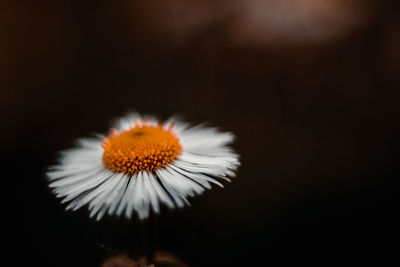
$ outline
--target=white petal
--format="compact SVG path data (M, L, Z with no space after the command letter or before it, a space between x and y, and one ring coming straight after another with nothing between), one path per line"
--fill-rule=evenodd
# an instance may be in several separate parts
M96 183L92 185L92 188L88 189L85 191L80 192L81 194L80 196L77 192L77 194L72 194L65 199L64 198L63 202L67 202L71 199L75 199L67 206L67 209L71 208L75 210L89 203L94 196L96 195L96 191L98 191L102 190L102 186L104 186L114 174L107 171L96 177Z
M123 190L123 186L126 180L126 178L122 173L118 175L119 182L118 180L118 182L114 188L103 198L103 203L101 203L97 204L97 207L101 207L98 212L96 218L98 220L100 220L104 215L108 208L114 205L118 205L120 198L120 191ZM94 207L92 212L95 214L96 213L95 209L97 209Z
M104 136L100 135L96 138L81 138L77 140L78 145L79 145L86 148L92 148L97 150L101 150L101 145L103 141L103 137Z
M87 179L78 183L64 187L60 187L53 190L61 196L67 196L63 201L63 202L67 202L72 199L73 199L80 194L88 190L90 190L94 188L106 180L106 172L102 171L103 172L100 172L95 176L88 177Z
M73 168L69 169L63 168L64 169L58 168L59 169L53 168L48 171L46 175L50 181L54 181L63 178L65 178L73 176L85 175L91 172L99 170L99 166L96 162L96 164L87 165L87 166L77 169L78 168Z
M147 197L149 198L149 202L151 203L153 210L154 211L157 213L159 212L159 206L158 197L156 192L150 180L156 178L152 175L150 176L147 172L143 172L144 191L145 190L148 192Z
M203 165L205 166L209 165L213 166L217 166L224 169L238 163L238 160L234 158L222 157L213 157L201 155L187 153L183 153L179 158L180 160L199 165Z
M137 212L139 216L140 219L146 218L148 216L149 210L149 202L147 194L147 192L144 187L144 180L143 172L139 172L137 178L137 182L134 193L133 198L134 208Z
M173 199L177 206L178 207L182 207L186 205L184 204L188 204L188 202L186 198L185 199L186 193L178 190L178 188L175 188L170 181L168 173L163 169L160 169L156 171L156 172L162 184L169 194Z
M98 186L83 197L77 205L76 209L86 204L92 203L91 202L92 200L100 194L102 194L104 191L109 190L110 185L115 179L116 175L112 173L107 173L104 178L105 181Z
M104 187L103 191L99 194L90 202L89 206L89 210L91 210L90 215L90 217L94 216L100 209L103 205L108 205L112 202L113 198L113 195L117 192L118 184L120 184L123 178L122 174L117 174L110 178L110 182L107 187Z
M161 201L162 202L166 204L169 208L173 208L174 206L174 204L170 197L168 195L158 182L154 176L155 175L150 174L150 182L152 185L158 197Z
M179 173L186 176L199 183L204 187L210 190L211 186L209 183L210 182L214 183L220 186L220 187L224 187L223 185L214 179L200 173L187 172L187 171L180 168L174 165L170 165L170 167Z
M118 193L113 202L110 206L108 213L110 215L114 214L115 211L118 206L121 205L122 199L126 192L127 187L130 177L128 176L124 176L122 180L123 180L123 183L118 191Z
M129 183L121 204L120 208L125 208L125 214L127 218L131 218L132 217L133 207L133 198L136 186L137 180L137 176L132 176L130 179ZM118 209L117 212L118 215L120 213L120 209Z
M226 168L222 168L218 166L211 165L205 166L207 165L199 165L182 161L180 160L175 160L173 164L187 171L192 172L203 173L207 175L214 176L224 176Z
M105 170L101 166L97 166L85 172L79 173L80 174L70 175L65 177L65 175L57 177L62 177L62 179L58 179L55 181L50 183L49 186L53 188L55 187L59 189L65 186L72 185L74 185L81 182L91 178L91 177L95 176Z

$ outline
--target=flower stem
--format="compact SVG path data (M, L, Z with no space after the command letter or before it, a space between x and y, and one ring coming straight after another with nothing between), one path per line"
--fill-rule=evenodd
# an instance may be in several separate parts
M154 255L155 252L159 249L158 230L158 217L153 214L149 214L151 215L147 219L140 222L141 242L141 254L150 262L148 263L152 263Z

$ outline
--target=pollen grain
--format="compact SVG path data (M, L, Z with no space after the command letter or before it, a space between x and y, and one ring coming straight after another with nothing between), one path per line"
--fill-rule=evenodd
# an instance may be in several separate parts
M105 167L112 171L132 175L142 171L151 172L154 170L165 167L174 161L182 153L182 147L176 134L170 129L166 129L161 126L145 125L138 125L130 129L121 133L114 129L110 136L105 137L102 144L104 151L102 160Z

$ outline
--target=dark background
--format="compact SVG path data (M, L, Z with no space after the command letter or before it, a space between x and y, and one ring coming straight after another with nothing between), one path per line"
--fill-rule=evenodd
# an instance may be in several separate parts
M322 266L333 261L341 263L395 260L399 250L399 223L397 219L399 192L399 136L400 34L399 7L396 1L351 0L318 0L196 1L192 0L150 1L0 1L0 116L2 128L0 138L3 188L2 219L10 223L2 229L11 238L4 240L11 253L5 257L15 260L15 265L97 266L108 256L123 252L135 258L141 253L141 226L140 222L111 217L98 222L88 218L86 208L68 213L51 192L43 175L47 166L55 162L57 151L70 147L76 138L95 132L106 132L112 119L131 109L165 118L178 113L194 123L205 121L236 134L235 148L241 156L242 164L235 179L223 189L216 188L191 201L192 207L183 210L163 211L159 219L159 247L176 255L191 266L267 265L273 262L317 262Z

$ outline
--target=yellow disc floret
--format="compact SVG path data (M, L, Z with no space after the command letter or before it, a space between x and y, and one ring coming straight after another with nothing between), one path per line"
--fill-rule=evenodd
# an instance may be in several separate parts
M145 125L137 125L131 129L120 133L114 129L112 134L104 138L102 145L104 150L103 157L103 163L106 168L114 172L120 172L128 174L135 174L141 171L151 172L156 169L164 167L173 162L182 151L182 147L179 142L178 138L171 128L166 129L161 126Z

